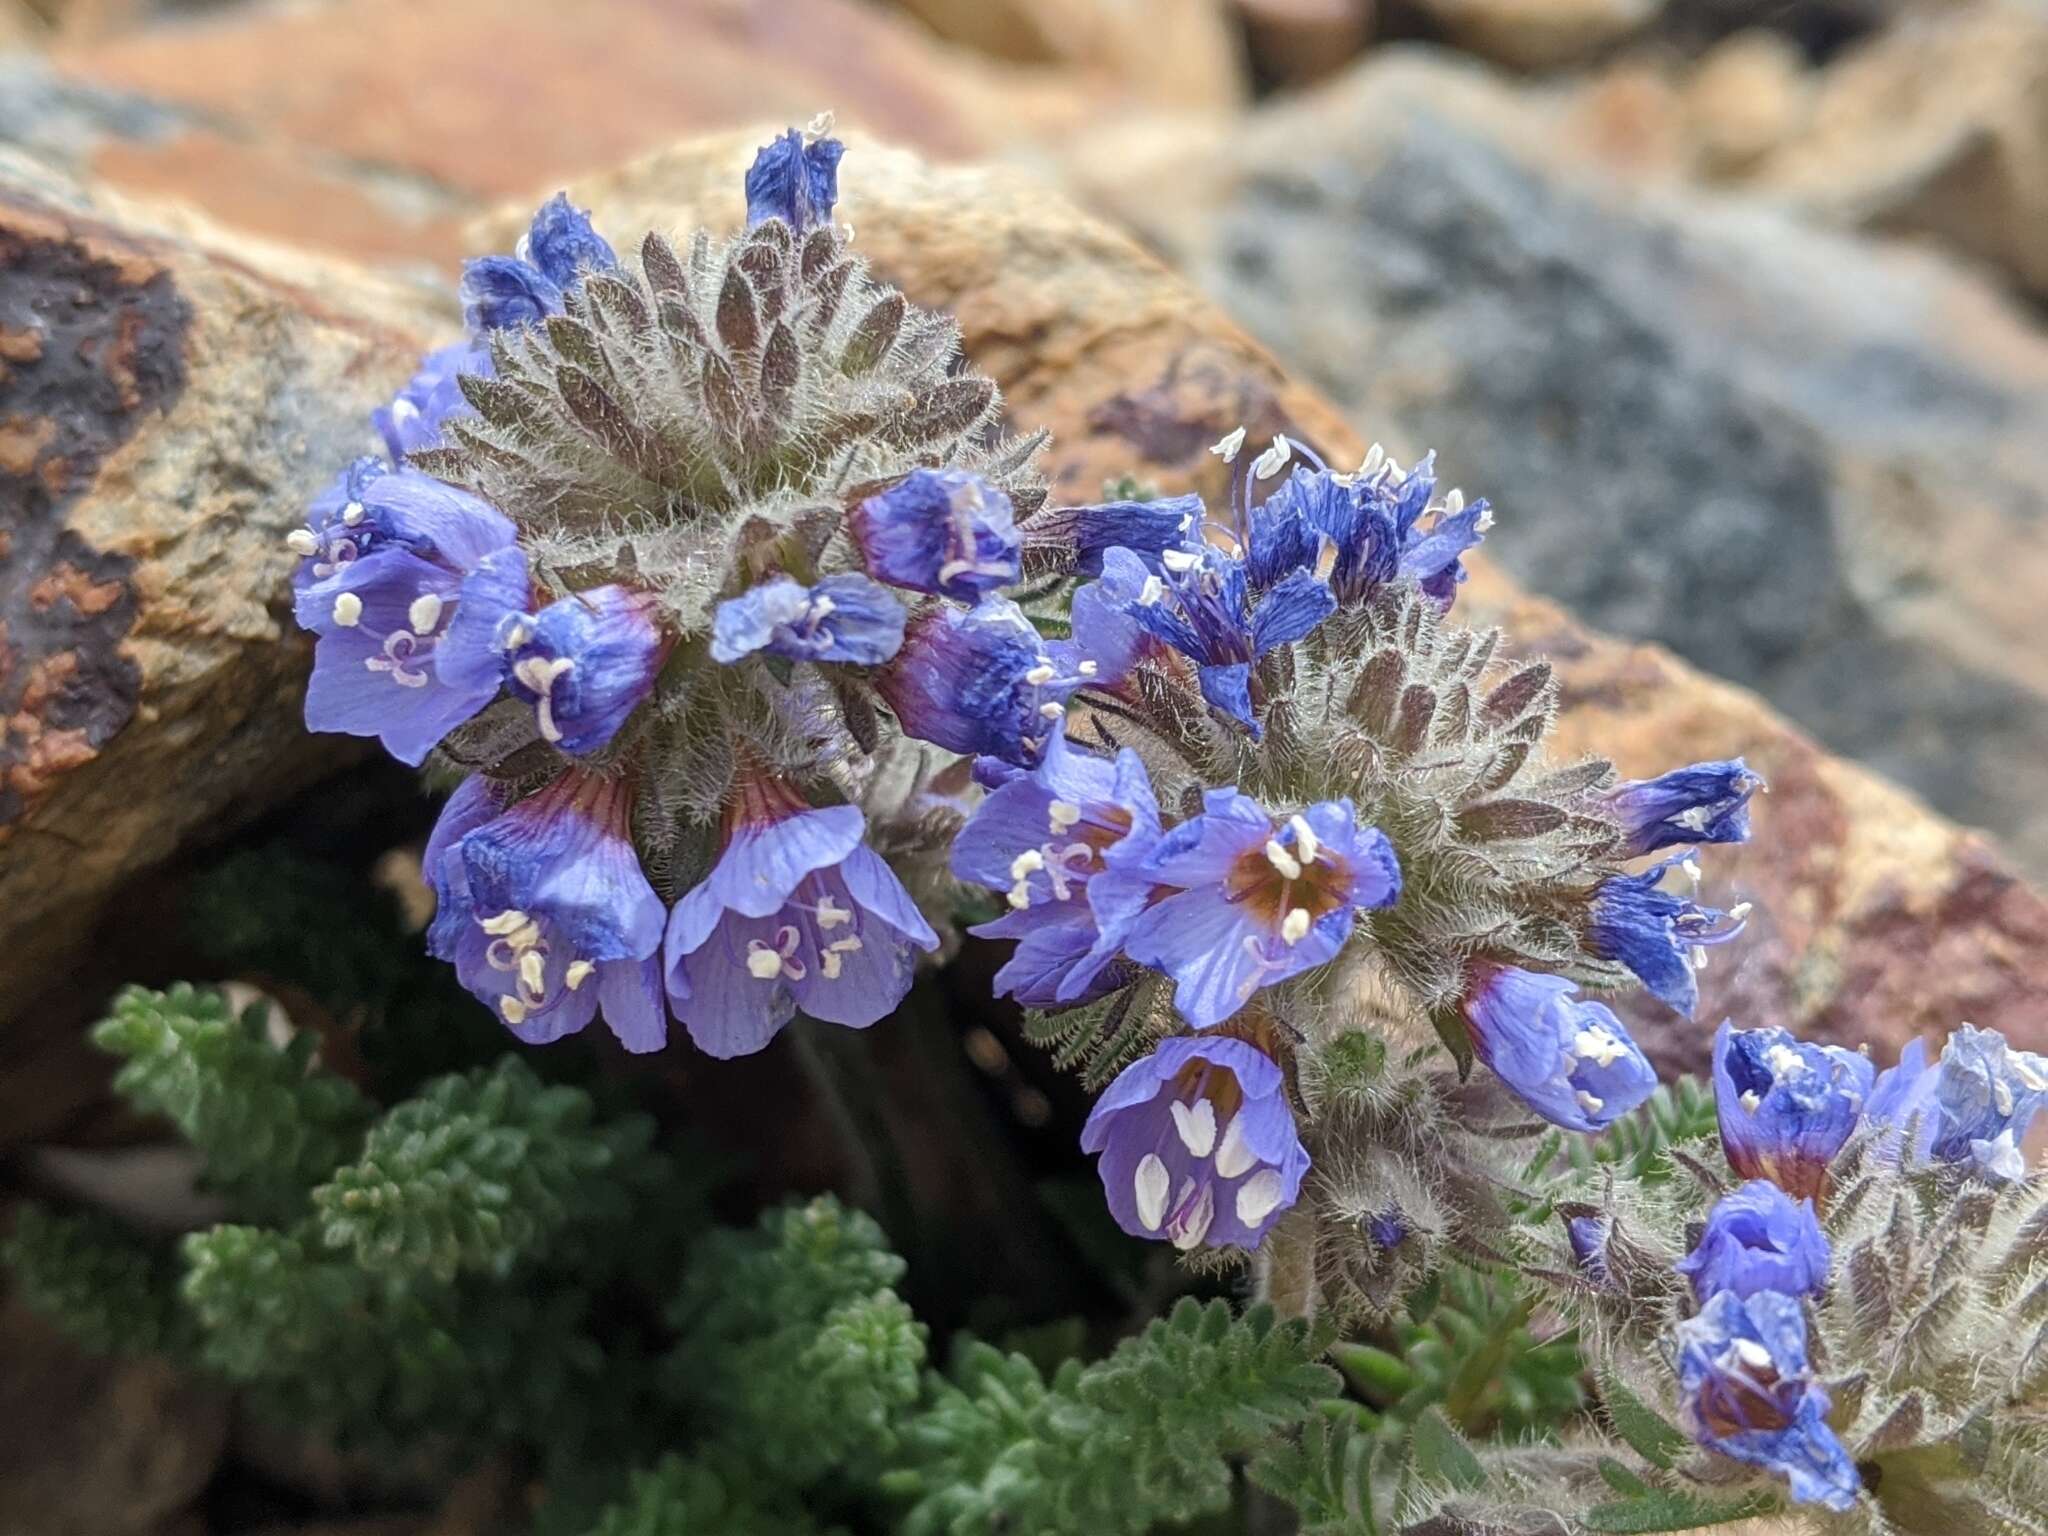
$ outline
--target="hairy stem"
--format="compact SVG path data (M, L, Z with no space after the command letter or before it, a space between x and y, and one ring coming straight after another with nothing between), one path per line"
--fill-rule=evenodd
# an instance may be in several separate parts
M1270 1304L1279 1316L1313 1320L1320 1300L1315 1275L1315 1220L1312 1211L1298 1206L1277 1223L1260 1246L1257 1269L1257 1300Z

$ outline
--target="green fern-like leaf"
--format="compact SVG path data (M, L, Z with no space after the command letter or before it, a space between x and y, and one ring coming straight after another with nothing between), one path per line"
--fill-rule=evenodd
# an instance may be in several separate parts
M504 1275L572 1223L615 1223L627 1213L625 1167L644 1153L652 1135L651 1122L636 1116L599 1122L588 1094L576 1088L546 1085L517 1057L505 1057L493 1068L439 1079L374 1125L357 1160L339 1168L313 1194L325 1242L350 1250L365 1268L398 1271L421 1269L446 1280L465 1271Z
M1374 1517L1372 1465L1379 1438L1346 1411L1355 1406L1339 1402L1325 1405L1327 1412L1308 1418L1299 1437L1280 1439L1253 1463L1249 1473L1257 1484L1295 1508L1302 1536L1378 1536L1379 1527Z
M1628 1179L1653 1185L1669 1179L1673 1166L1667 1154L1671 1147L1714 1135L1718 1128L1713 1091L1690 1076L1671 1084L1660 1086L1648 1101L1594 1138L1555 1132L1547 1136L1529 1170L1530 1179L1545 1174L1568 1177L1581 1176L1607 1166Z
M139 1354L182 1348L187 1339L176 1300L172 1257L100 1215L63 1215L30 1203L17 1212L12 1233L0 1247L0 1261L10 1270L22 1299L89 1349L105 1353Z
M1043 1536L1077 1530L1134 1536L1162 1522L1188 1519L1225 1507L1231 1492L1227 1455L1264 1450L1280 1431L1299 1425L1329 1393L1334 1375L1315 1361L1321 1343L1300 1322L1279 1324L1265 1307L1236 1317L1224 1301L1202 1305L1187 1297L1169 1315L1119 1346L1109 1358L1085 1368L1071 1361L1047 1384L1027 1361L978 1346L965 1348L949 1380L933 1382L934 1401L912 1428L913 1465L887 1485L913 1501L903 1526L905 1536L975 1536L979 1533Z
M371 1115L371 1106L350 1083L315 1066L316 1038L301 1032L280 1048L268 1040L262 1007L236 1015L219 994L182 985L161 993L133 987L116 998L112 1014L92 1031L95 1044L125 1059L114 1086L139 1109L168 1117L205 1158L206 1181L250 1217L289 1217L302 1209L307 1191L353 1152Z
M710 1430L800 1487L836 1467L876 1461L894 1449L897 1418L919 1397L926 1331L892 1290L905 1269L871 1219L824 1196L805 1205L769 1212L754 1232L717 1234L697 1253L670 1314L681 1338L667 1368L674 1395Z
M819 1529L787 1493L731 1467L714 1467L700 1460L670 1455L649 1470L634 1474L626 1495L605 1509L588 1536L802 1536Z

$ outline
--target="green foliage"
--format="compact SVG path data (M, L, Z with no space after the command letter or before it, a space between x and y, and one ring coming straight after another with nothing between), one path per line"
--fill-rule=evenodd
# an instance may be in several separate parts
M1373 1462L1380 1443L1370 1425L1357 1416L1354 1405L1335 1401L1324 1404L1324 1414L1308 1418L1299 1437L1279 1439L1251 1465L1250 1475L1257 1484L1294 1507L1303 1536L1377 1536L1379 1526L1373 1513Z
M778 1500L772 1489L761 1492L771 1503L751 1502L744 1477L723 1476L703 1461L671 1455L663 1458L652 1470L633 1474L627 1496L605 1509L588 1536L803 1536L819 1529L785 1490Z
M251 1215L282 1216L299 1208L308 1189L355 1150L372 1111L368 1101L346 1080L312 1068L318 1038L301 1032L280 1048L267 1039L265 1006L255 1005L237 1016L219 994L180 985L165 993L131 987L116 998L111 1015L92 1032L96 1045L125 1059L114 1086L140 1110L165 1115L205 1157L206 1183Z
M1609 1167L1630 1180L1652 1186L1669 1179L1674 1167L1668 1154L1672 1147L1715 1135L1718 1128L1713 1091L1689 1076L1670 1084L1660 1086L1642 1106L1611 1124L1598 1138L1553 1132L1546 1136L1527 1174L1532 1180L1545 1174L1569 1179Z
M643 1116L597 1123L590 1095L571 1087L546 1085L517 1057L506 1057L492 1070L447 1077L428 1085L419 1097L394 1108L369 1131L358 1160L336 1169L312 1196L327 1246L348 1249L365 1270L424 1271L445 1281L464 1271L502 1276L541 1250L572 1222L615 1223L629 1215L631 1187L620 1180L647 1151L654 1128Z
M1401 1429L1435 1406L1466 1433L1520 1437L1550 1429L1572 1416L1581 1405L1580 1360L1572 1334L1540 1338L1530 1325L1536 1297L1513 1276L1453 1263L1441 1271L1423 1294L1411 1299L1407 1318L1393 1326L1385 1347L1354 1341L1335 1345L1330 1353L1364 1403Z
M896 1418L918 1398L927 1333L892 1289L905 1269L872 1219L822 1197L802 1206L769 1212L754 1231L715 1233L697 1253L669 1315L681 1338L667 1366L673 1389L701 1421L797 1483L813 1482L832 1468L887 1455L895 1448Z
M171 1257L99 1215L61 1215L34 1204L19 1209L12 1232L0 1249L0 1261L11 1271L22 1299L35 1310L55 1319L83 1345L98 1352L138 1354L174 1348L183 1340L182 1320L173 1299Z
M1305 1419L1332 1387L1332 1374L1314 1361L1318 1342L1301 1323L1277 1323L1264 1307L1235 1318L1227 1303L1187 1300L1092 1367L1069 1361L1048 1383L1028 1361L972 1343L962 1348L947 1379L933 1381L930 1406L905 1433L914 1451L912 1465L888 1481L890 1489L913 1500L902 1528L906 1536L1069 1532L1134 1533L1220 1509L1228 1503L1231 1481L1225 1456L1264 1448L1278 1432Z

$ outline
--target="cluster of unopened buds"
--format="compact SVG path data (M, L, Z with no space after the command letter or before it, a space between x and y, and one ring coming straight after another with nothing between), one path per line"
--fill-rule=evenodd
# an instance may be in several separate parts
M861 281L831 220L841 146L819 127L765 147L747 178L748 228L725 265L699 250L687 264L652 236L633 270L562 196L542 207L517 255L471 262L463 284L470 339L435 354L377 421L386 453L349 467L294 534L298 620L318 636L308 726L376 737L401 761L486 762L455 789L424 856L439 903L428 944L522 1041L542 1044L603 1018L629 1050L659 1049L672 1016L713 1056L759 1051L794 1014L862 1028L896 1008L966 892L981 886L1004 910L974 932L1015 943L997 988L1033 1010L1149 1009L1141 1047L1101 1093L1082 1135L1124 1230L1179 1246L1256 1250L1301 1194L1311 1161L1298 1120L1299 1002L1326 1006L1342 959L1381 950L1523 1106L1557 1127L1594 1133L1645 1102L1657 1077L1617 1014L1579 991L1628 980L1690 1019L1705 947L1735 938L1745 919L1666 888L1699 846L1744 842L1759 778L1737 759L1617 784L1604 764L1533 781L1549 684L1532 669L1483 694L1493 644L1445 621L1491 512L1377 449L1349 473L1284 434L1253 453L1241 427L1215 445L1232 485L1220 514L1193 495L1051 508L986 443L992 386L923 356L937 383L890 417L831 410L910 336L900 294L849 317L838 306ZM1912 1058L1877 1081L1859 1056L1724 1029L1717 1054L1724 1135L1737 1170L1770 1179L1724 1201L1687 1269L1702 1305L1679 1345L1698 1436L1735 1457L1791 1467L1795 1494L1831 1499L1848 1484L1826 1446L1792 1295L1826 1269L1802 1185L1861 1117L1904 1115L1927 1140L1913 1152L2014 1175L2015 1140L2048 1084L2031 1057L1988 1065L1980 1036L1960 1035L1934 1070ZM534 541L554 506L497 506L433 473L447 445L516 458L485 426L552 411L632 470L644 504L588 514L566 564ZM874 838L870 769L902 738L942 750L918 793L947 807L952 881L935 895ZM1502 923L1546 950L1461 932L1445 896L1481 879L1534 891ZM712 760L722 774L701 827L675 809ZM952 410L967 426L937 448L889 458L888 442L931 441ZM687 445L732 440L734 456L701 473ZM1574 1250L1598 1264L1598 1224L1574 1230ZM635 394L673 388L682 404L664 415ZM490 726L494 751L447 750ZM546 387L519 374L545 346Z

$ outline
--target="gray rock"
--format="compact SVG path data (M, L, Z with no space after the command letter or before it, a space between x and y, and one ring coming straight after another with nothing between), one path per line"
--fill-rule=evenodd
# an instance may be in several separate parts
M1523 151L1541 141L1540 120L1508 88L1424 54L1379 55L1326 93L1272 113L1179 177L1138 165L1107 196L1255 332L1402 459L1433 446L1452 479L1502 509L1488 549L1517 576L1599 627L1666 644L1707 669L1757 688L1836 750L1865 760L1959 818L2000 832L2034 869L2048 868L2048 654L2038 642L2048 565L2048 340L1991 288L1937 258L1811 228L1765 204L1674 192L1619 194Z

